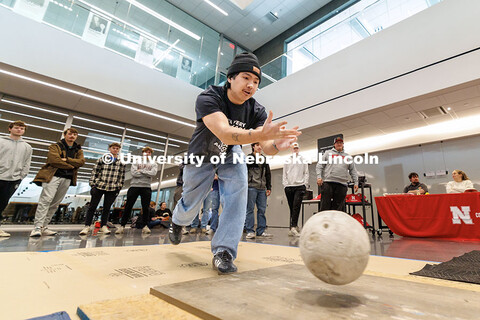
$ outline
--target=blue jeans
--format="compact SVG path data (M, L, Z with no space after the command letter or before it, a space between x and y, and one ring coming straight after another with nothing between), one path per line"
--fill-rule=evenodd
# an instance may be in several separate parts
M262 190L254 188L248 188L248 200L247 205L245 226L247 233L254 233L254 213L255 203L257 206L257 223L256 234L257 236L261 235L265 231L266 225L266 219L265 214L267 203L267 199L266 190Z
M158 220L150 221L147 224L147 226L151 229L158 225L161 225L165 228L169 228L170 226L170 222L168 221L163 221L159 219Z
M198 228L199 222L202 229L205 229L211 218L211 228L215 231L218 225L218 221L219 197L219 190L211 190L208 195L205 199L203 203L203 212L202 216L201 221L199 221L199 214L197 214L193 221L191 225L192 228Z
M204 201L212 187L215 171L217 170L221 203L223 209L223 213L219 218L218 227L214 236L211 242L212 253L215 254L220 251L228 251L235 260L237 253L238 244L241 238L246 214L248 181L247 183L247 169L246 164L239 163L233 164L233 158L232 154L235 153L244 159L244 153L239 145L233 147L231 152L227 156L223 164L214 165L209 162L202 164L199 168L192 164L185 165L183 176L184 181L182 197L177 204L174 210L172 220L176 225L186 226L190 225L195 217L198 213Z

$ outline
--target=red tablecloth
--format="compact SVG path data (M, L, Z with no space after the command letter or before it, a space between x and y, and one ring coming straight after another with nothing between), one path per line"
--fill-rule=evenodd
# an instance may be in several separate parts
M394 195L382 197L375 197L377 208L382 219L393 232L401 236L418 237L480 240L480 193L463 193L461 194L442 194L420 195Z

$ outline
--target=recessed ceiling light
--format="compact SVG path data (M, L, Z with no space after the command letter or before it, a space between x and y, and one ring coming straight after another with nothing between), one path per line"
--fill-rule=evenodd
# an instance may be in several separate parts
M253 29L254 32L258 30L257 29L255 26Z
M448 107L447 110L450 111L451 109L451 107Z

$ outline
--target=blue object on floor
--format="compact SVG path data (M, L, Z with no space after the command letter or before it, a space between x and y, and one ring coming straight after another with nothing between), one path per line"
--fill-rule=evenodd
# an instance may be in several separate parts
M43 316L27 319L28 320L71 320L67 312L63 311L60 312L54 313L53 313L49 315Z

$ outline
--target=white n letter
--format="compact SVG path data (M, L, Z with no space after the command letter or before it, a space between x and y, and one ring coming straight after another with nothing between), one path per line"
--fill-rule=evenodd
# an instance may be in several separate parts
M470 216L470 207L468 206L463 206L462 205L461 210L457 207L455 206L451 206L450 209L452 213L452 223L455 224L461 224L461 219L466 224L473 224L472 220Z

